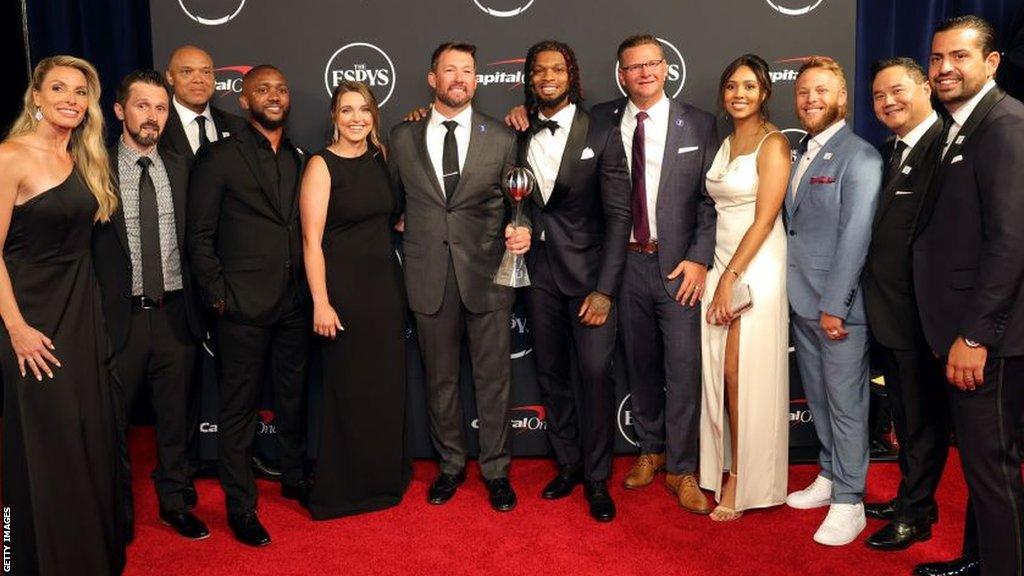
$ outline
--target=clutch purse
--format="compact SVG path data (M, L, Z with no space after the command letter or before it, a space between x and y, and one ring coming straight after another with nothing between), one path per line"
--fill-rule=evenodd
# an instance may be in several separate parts
M737 280L732 287L730 314L735 315L739 315L751 308L753 304L751 291L749 285L741 280Z

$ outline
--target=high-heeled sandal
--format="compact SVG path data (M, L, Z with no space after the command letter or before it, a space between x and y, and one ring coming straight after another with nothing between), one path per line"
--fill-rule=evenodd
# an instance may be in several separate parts
M712 511L709 516L713 521L722 522L734 521L743 516L743 511L738 511L732 508L718 504ZM738 478L734 472L730 470L729 475L734 478Z

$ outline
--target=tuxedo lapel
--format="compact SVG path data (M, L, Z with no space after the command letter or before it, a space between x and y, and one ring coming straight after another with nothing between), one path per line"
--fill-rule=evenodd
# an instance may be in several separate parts
M447 201L444 191L437 179L435 167L432 164L426 139L426 129L430 121L429 116L428 118L414 124L413 127L413 139L416 144L417 149L420 159L420 164L423 168L423 177L428 180L443 204ZM431 111L431 115L436 112Z
M549 205L553 204L561 195L568 192L572 187L572 179L580 162L582 153L586 147L590 121L589 115L579 107L577 107L569 133L567 141L560 163L558 174L552 191L547 203Z
M873 222L872 229L876 229L895 198L897 191L913 178L916 180L917 175L914 170L925 169L929 151L934 151L934 143L942 131L942 120L937 120L925 133L910 151L901 169L894 178L883 184L883 188ZM891 142L886 144L883 165L888 167L894 150L894 144ZM923 191L913 190L915 194L925 192Z
M677 158L679 149L683 147L684 137L690 129L684 118L684 107L674 100L670 100L670 111L668 119L669 124L667 129L666 140L661 166L662 166L658 189L658 198L662 197L662 193L669 184L671 174L678 163Z
M517 165L527 167L536 175L537 171L535 167L531 166L529 160L529 150L535 130L535 125L536 117L531 116L531 124L527 131L517 136ZM539 207L543 208L545 204L543 197L539 189L539 183L530 195L531 200Z
M792 200L792 207L791 214L795 213L806 196L811 193L812 189L811 179L817 176L831 175L833 171L831 167L834 163L834 157L835 151L846 138L850 132L849 126L842 126L825 144L817 153L797 184L796 198Z
M188 163L192 162L194 158L194 153L191 148L181 120L174 106L171 105L166 126L162 138L167 138L171 140L171 149L178 152L184 156Z
M479 165L481 155L487 144L487 128L485 123L483 117L474 111L471 116L471 125L467 127L469 140L466 154L459 177L459 181L452 193L446 200L450 204L453 200L467 184L466 183L474 167Z

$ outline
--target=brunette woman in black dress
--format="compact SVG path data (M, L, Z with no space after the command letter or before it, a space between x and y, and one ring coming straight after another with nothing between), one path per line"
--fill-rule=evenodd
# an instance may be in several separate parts
M4 251L0 266L0 314L3 320L0 353L4 390L4 413L2 435L2 500L9 515L11 572L15 574L68 575L118 575L124 567L124 519L117 467L119 444L112 403L108 367L109 354L91 253L91 237L94 221L107 221L116 205L103 138L103 116L99 107L100 85L95 69L86 61L70 56L55 56L42 60L35 68L22 111L0 148L0 240Z
M333 143L310 159L302 181L300 204L306 271L314 306L313 330L323 338L323 414L316 473L307 504L314 519L327 519L389 507L400 503L410 477L411 467L405 441L405 301L399 263L391 241L391 222L398 205L389 183L385 150L378 138L379 114L372 92L364 83L344 82L337 87L332 97Z

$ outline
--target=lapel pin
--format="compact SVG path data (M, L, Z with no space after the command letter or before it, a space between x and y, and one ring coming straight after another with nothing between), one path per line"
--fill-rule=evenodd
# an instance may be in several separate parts
M681 119L676 119L675 124L678 127L682 127L683 123L683 120Z
M902 174L907 175L911 174L912 168L911 166L904 166L904 168L902 170Z
M479 131L482 133L486 132L486 125L481 124L480 126L479 124Z
M620 113L620 109L619 108L615 108L617 109L614 109L613 114L618 115Z
M964 140L964 136L962 135L958 135L955 140L955 144L959 145L963 143Z
M834 155L830 152L828 152L824 154L823 159L826 160L831 160L833 156Z
M221 132L221 136L223 137L227 137L230 136L230 132L224 131L225 132Z

